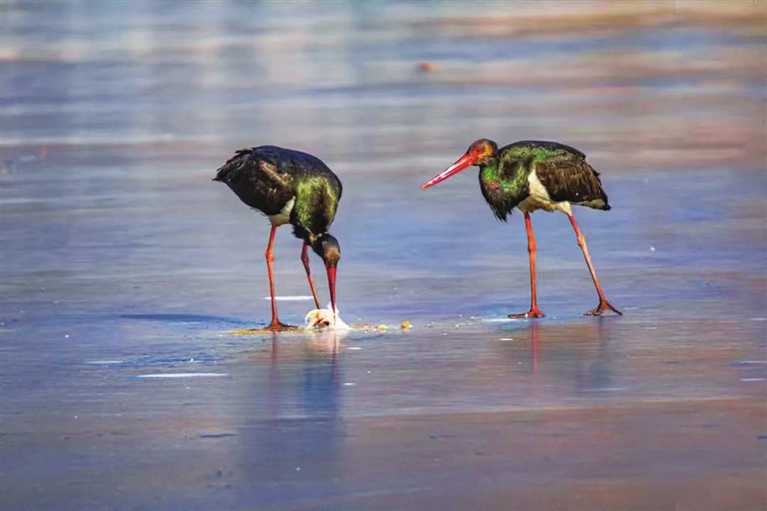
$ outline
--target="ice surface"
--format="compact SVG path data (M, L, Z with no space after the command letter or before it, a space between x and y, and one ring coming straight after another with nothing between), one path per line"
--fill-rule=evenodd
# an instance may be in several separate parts
M338 2L186 2L181 10L158 2L3 2L0 17L0 508L71 511L87 509L510 509L752 510L765 508L766 276L764 90L764 2L656 2L482 2ZM221 184L210 182L214 169L240 147L278 143L320 156L344 181L344 194L331 232L342 244L337 300L349 324L389 325L388 330L315 331L235 336L230 331L268 325L270 314L264 251L270 227ZM479 136L505 143L529 138L558 140L583 150L599 172L613 209L608 212L574 209L610 301L627 313L623 317L583 318L596 303L591 281L565 216L535 212L541 321L509 320L505 315L529 308L528 257L521 214L497 223L478 190L476 169L469 169L425 193L417 185L452 163ZM283 322L302 325L309 295L299 242L284 225L275 238L275 281L279 296L278 309ZM321 260L310 254L319 294L328 297ZM395 327L405 318L417 325L406 333ZM418 61L435 64L428 74L414 68Z

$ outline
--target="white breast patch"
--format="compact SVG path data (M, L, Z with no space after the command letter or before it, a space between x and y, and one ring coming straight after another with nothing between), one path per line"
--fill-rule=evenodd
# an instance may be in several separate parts
M291 213L295 203L295 196L289 200L278 214L269 216L270 221L273 226L278 226L283 225L289 223Z
M545 188L537 176L534 169L528 176L529 197L519 204L518 208L524 212L531 212L537 209L543 209L547 211L553 211L558 210L571 215L571 208L570 203L566 201L558 202L552 200Z

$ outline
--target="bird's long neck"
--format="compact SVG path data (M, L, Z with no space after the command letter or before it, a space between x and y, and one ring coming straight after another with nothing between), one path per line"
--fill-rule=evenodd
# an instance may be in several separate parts
M491 195L502 195L505 201L513 200L517 198L522 201L527 191L527 181L530 170L529 166L519 165L509 168L501 162L498 158L494 158L481 166L479 175L482 188Z

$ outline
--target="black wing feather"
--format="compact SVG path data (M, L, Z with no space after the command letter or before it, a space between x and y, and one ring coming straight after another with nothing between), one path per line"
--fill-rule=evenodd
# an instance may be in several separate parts
M217 171L213 180L225 182L245 204L268 215L278 214L282 209L293 197L292 176L281 168L275 154L269 151L262 151L260 147L249 149L241 149L221 167Z
M602 187L598 172L589 165L584 159L578 158L559 159L554 158L536 162L535 171L537 176L546 189L551 199L555 201L565 201L598 209L609 210L608 198Z

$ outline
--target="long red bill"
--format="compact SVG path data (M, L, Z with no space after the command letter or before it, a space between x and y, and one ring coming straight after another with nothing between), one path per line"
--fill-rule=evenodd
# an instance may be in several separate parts
M444 171L421 185L421 189L425 190L445 180L455 174L474 164L475 160L471 153L467 153Z
M330 294L331 305L334 318L337 312L336 303L336 272L337 268L334 266L327 266L326 268L328 281L328 285Z

